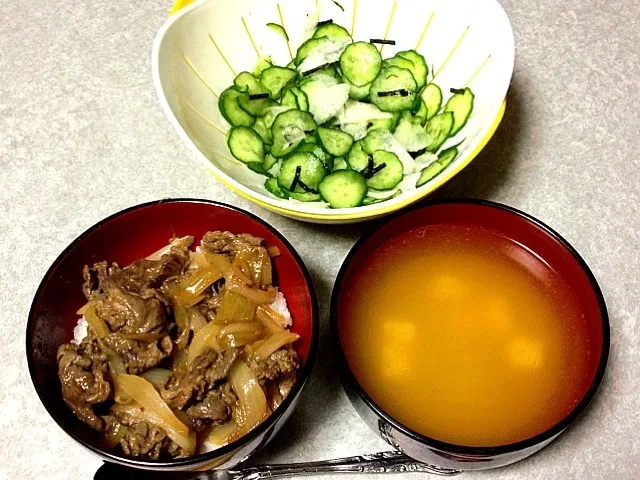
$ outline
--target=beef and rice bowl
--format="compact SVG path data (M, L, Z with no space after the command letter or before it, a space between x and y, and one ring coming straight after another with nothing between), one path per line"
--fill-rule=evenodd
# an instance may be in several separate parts
M84 268L83 292L88 302L77 312L80 316L73 340L58 347L58 373L65 402L80 420L101 434L105 448L120 449L127 456L153 460L184 457L223 446L239 438L257 426L278 407L294 385L300 364L294 345L299 336L289 331L292 321L285 299L274 284L271 258L279 254L276 248L268 248L261 239L250 235L215 231L206 233L195 250L193 237L174 238L166 247L123 268L114 263L101 262Z

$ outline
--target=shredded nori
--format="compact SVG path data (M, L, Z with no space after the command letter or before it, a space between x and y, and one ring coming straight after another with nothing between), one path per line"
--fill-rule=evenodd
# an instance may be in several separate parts
M249 95L249 99L252 100L268 99L269 98L269 94L267 93L260 93L258 94L253 94Z
M463 94L465 91L465 89L461 89L451 88L450 91L451 93L456 94Z
M334 63L330 63L324 64L309 70L302 73L302 76L305 77L317 72L323 69L331 66L335 66L338 62L332 62Z
M395 40L375 39L370 39L370 43L375 44L393 45L397 45L396 44Z
M344 12L345 10L343 6L335 0L332 0L334 4Z
M405 89L400 89L398 90L389 91L383 92L379 92L376 94L380 97L397 96L407 97L412 93Z
M415 152L409 152L410 156L415 159L427 152L426 148Z
M302 167L297 165L294 177L289 190L294 192L296 187L300 186L305 192L317 194L317 191L307 186L300 178Z
M332 18L327 20L319 21L317 25L317 27L324 26L322 25L332 24L333 22Z

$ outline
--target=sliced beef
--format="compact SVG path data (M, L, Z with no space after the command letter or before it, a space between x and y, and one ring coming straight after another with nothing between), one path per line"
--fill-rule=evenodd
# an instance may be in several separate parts
M298 355L296 351L292 349L280 349L264 360L258 362L254 359L249 361L249 366L256 376L261 386L269 391L269 387L276 387L282 397L285 398L289 393L295 382L297 370L299 369L300 363Z
M126 292L140 295L146 298L152 297L158 293L155 290L159 288L166 279L180 275L189 261L189 249L183 245L177 245L172 247L167 254L163 255L157 260L140 259L134 262L130 265L108 277L101 285L103 291L108 291L115 288Z
M202 246L213 253L227 254L234 256L240 252L264 245L264 240L258 237L253 236L249 234L234 234L227 231L223 232L219 231L212 231L205 234L201 242Z
M164 430L152 424L135 418L127 414L121 413L116 413L115 416L120 423L128 428L124 436L120 441L120 445L125 455L127 456L153 460L157 460L164 454L173 457L181 457L186 456L184 450L172 441L166 434Z
M110 267L105 260L104 262L94 264L91 268L85 265L83 269L83 275L84 283L82 289L87 300L90 300L104 291L102 285L110 276L120 271L120 267L114 262Z
M96 302L96 314L109 325L111 331L126 334L161 333L167 331L167 319L165 311L160 301L154 298L146 299L134 294L128 293L118 288L113 288L108 290L105 298Z
M106 356L102 351L97 340L89 337L78 345L70 344L63 344L58 348L57 357L59 378L61 382L63 399L78 418L95 430L102 431L104 427L103 422L93 411L93 405L101 403L108 399L111 389L110 385L106 378L108 377L108 365Z
M167 335L163 335L161 338L153 340L149 339L139 340L127 338L123 334L114 333L105 336L102 340L107 346L116 352L123 361L129 374L140 374L156 366L164 359L170 356L173 345L171 338Z
M236 404L237 398L228 383L224 383L219 387L208 392L202 401L193 405L187 409L186 413L191 419L197 430L202 430L211 425L217 425L225 423L231 418L232 408Z
M218 355L213 349L209 349L197 358L187 372L174 372L161 391L161 396L170 407L181 409L190 402L202 402L208 391L214 388L218 382L224 379L238 355L237 349L228 349Z

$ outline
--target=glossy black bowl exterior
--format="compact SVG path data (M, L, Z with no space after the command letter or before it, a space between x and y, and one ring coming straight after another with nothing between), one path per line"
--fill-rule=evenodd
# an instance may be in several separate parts
M191 470L213 468L228 469L245 459L272 439L295 407L303 387L310 376L317 350L319 325L317 300L309 274L301 259L287 240L272 227L253 215L234 207L206 200L190 199L175 199L158 201L136 206L117 213L100 222L82 234L63 251L44 276L33 301L27 325L26 342L27 361L36 392L51 417L69 436L104 460L132 467L156 470ZM125 265L163 246L171 236L195 235L198 240L207 230L228 230L234 233L248 233L264 238L268 245L277 247L282 254L273 259L274 269L280 287L287 299L294 318L293 331L301 335L299 350L303 363L297 380L284 402L261 424L249 433L236 441L212 452L195 455L188 458L163 461L149 461L125 457L121 453L100 448L98 435L77 419L63 401L57 372L56 349L62 343L69 341L77 319L76 310L86 301L81 292L82 266L107 259Z
M346 257L337 277L332 295L331 312L332 341L334 353L339 360L341 380L348 397L361 418L391 446L420 461L439 467L460 470L481 470L500 467L519 461L537 452L553 441L582 413L593 397L603 377L607 362L610 343L610 329L605 302L597 281L580 255L556 232L538 220L516 209L492 202L475 200L431 201L402 214L374 229L357 242ZM513 444L494 447L470 447L451 444L421 435L398 422L377 405L358 382L350 368L339 339L339 300L351 267L386 240L402 232L430 223L436 208L452 210L435 215L446 220L452 212L457 212L474 223L483 221L484 216L494 216L490 228L506 229L502 233L520 235L519 241L546 260L556 254L564 266L570 264L575 282L582 282L580 288L591 295L589 303L593 308L593 322L591 335L598 339L597 352L593 365L593 376L589 387L572 411L559 423L539 435ZM542 254L526 242L528 235L538 236L534 242L546 242Z

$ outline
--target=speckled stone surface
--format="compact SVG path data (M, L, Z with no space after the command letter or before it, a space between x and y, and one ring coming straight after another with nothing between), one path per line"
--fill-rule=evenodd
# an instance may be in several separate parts
M257 457L256 462L313 460L383 450L386 446L359 419L340 388L328 346L328 301L335 276L344 256L366 226L327 227L302 224L261 210L226 190L199 167L169 125L156 100L151 81L150 50L155 32L167 16L167 0L86 0L53 2L49 0L4 0L0 6L0 396L0 479L90 479L100 462L77 445L54 424L39 403L28 376L24 351L25 322L32 297L50 263L77 235L102 218L125 207L153 199L186 196L216 199L254 211L281 230L299 251L311 271L322 307L322 338L317 367L300 404L279 436ZM612 347L609 368L598 396L580 420L556 442L536 456L517 465L486 473L467 473L462 478L512 480L529 479L637 479L640 475L640 255L639 161L640 133L638 57L640 52L640 3L630 0L545 0L527 1L505 0L517 42L517 61L505 119L492 142L474 163L436 195L440 197L474 196L500 201L530 212L560 231L583 255L601 283L609 307L612 327Z

